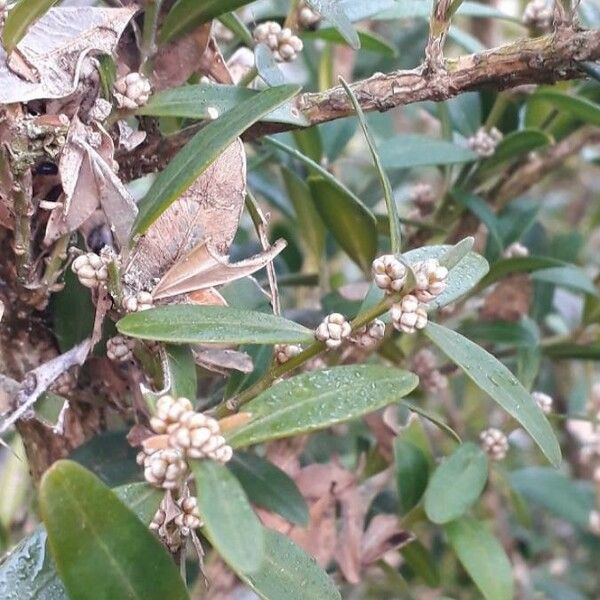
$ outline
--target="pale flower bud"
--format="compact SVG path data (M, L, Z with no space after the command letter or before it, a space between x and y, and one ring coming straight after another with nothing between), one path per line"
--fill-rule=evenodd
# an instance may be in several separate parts
M553 20L553 10L551 4L544 0L531 0L526 6L523 15L522 22L528 27L542 31L547 31L551 28Z
M76 274L81 284L91 289L97 288L100 284L105 282L108 277L108 271L106 263L99 255L92 252L81 255L75 258L71 266L72 271Z
M527 247L522 244L518 242L514 242L505 249L503 253L503 257L506 258L525 257L529 255L529 251Z
M502 460L505 458L509 448L508 440L506 436L501 430L494 428L489 428L481 432L480 436L481 446L491 460L498 461Z
M125 108L130 110L134 110L146 104L150 97L152 89L150 82L143 74L136 72L132 72L116 80L114 87L113 95L116 101L118 108Z
M169 438L169 445L182 451L187 458L207 458L224 464L230 460L233 454L232 448L226 444L224 437L220 433L218 421L201 413L188 411L181 416L176 427L172 428Z
M480 157L485 158L492 156L503 137L502 133L497 128L492 127L488 133L483 126L476 133L468 139L468 147Z
M353 338L354 343L355 343L362 348L366 349L370 349L376 346L383 338L385 334L385 323L378 319L375 320L364 326L357 331Z
M176 526L180 528L181 533L185 538L189 535L191 531L199 528L202 524L197 504L197 498L193 496L189 496L176 501L181 510L180 514L176 516L174 522Z
M274 347L274 353L275 359L278 364L283 364L285 363L302 352L302 348L298 345L286 344L276 344Z
M329 349L338 348L346 338L350 337L351 331L351 327L343 315L339 313L330 313L317 328L315 332L315 336L317 340L324 342Z
M416 280L414 294L420 302L428 303L442 293L445 289L447 284L448 270L446 267L440 265L436 259L428 259L421 262L415 263L412 267Z
M301 3L299 8L298 15L298 21L302 27L307 28L307 29L312 28L319 23L321 19L321 15L312 9L311 7L304 3Z
M193 411L193 407L191 401L186 398L181 397L176 399L169 395L164 395L157 402L155 415L150 418L150 427L158 434L170 433L178 426L180 418L187 412Z
M393 255L384 255L375 259L372 264L372 271L375 284L381 289L385 290L387 294L401 291L406 281L407 274L407 270L404 264L397 258Z
M423 304L420 303L416 296L410 294L403 297L400 302L393 304L390 310L390 314L392 318L393 325L396 329L405 333L410 334L422 329L427 325L428 319L426 310Z
M107 356L110 360L118 362L125 362L131 360L133 357L133 349L135 344L134 340L120 335L117 335L107 340L106 347Z
M147 310L153 307L153 297L149 292L141 291L135 294L131 294L124 297L123 302L123 308L128 312L138 312Z
M144 476L147 482L156 487L167 489L174 489L180 486L188 474L188 468L182 453L179 449L168 448L149 453L143 458ZM138 456L138 463L140 460L140 456L141 452Z
M539 407L545 414L549 414L552 410L553 406L553 398L550 396L540 391L535 391L531 393L533 399Z

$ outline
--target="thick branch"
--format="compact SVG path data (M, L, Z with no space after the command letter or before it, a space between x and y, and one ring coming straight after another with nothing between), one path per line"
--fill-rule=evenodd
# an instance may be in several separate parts
M501 90L525 84L546 83L582 77L583 73L578 66L578 62L600 60L600 30L578 31L562 29L553 34L533 39L524 39L479 53L445 61L446 70L428 71L423 65L415 69L376 74L351 86L364 111L382 111L426 100L443 101L465 92L485 88ZM146 173L162 169L172 157L189 139L193 131L185 131L166 139L152 135L139 150L119 157L122 176L129 181ZM354 110L341 85L321 93L304 93L296 99L296 107L313 125L352 115ZM293 128L290 124L260 123L248 131L246 137L252 139Z

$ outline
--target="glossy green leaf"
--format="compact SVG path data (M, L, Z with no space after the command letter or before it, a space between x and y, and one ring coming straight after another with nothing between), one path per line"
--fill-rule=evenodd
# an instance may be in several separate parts
M563 111L580 120L596 126L600 126L600 105L581 96L573 96L557 90L551 89L544 89L537 92L531 97L531 101L535 102L542 100L558 110Z
M308 342L313 339L313 332L304 327L281 317L268 314L229 307L194 305L171 305L159 307L136 313L129 314L117 323L117 328L122 334L137 338L176 343L216 343L231 344L251 343L255 344L296 343Z
M411 402L404 400L403 399L402 404L412 411L431 423L455 442L462 443L462 440L456 431L447 424L441 416Z
M355 262L366 272L370 271L371 264L377 254L377 230L375 217L368 208L351 193L347 193L324 178L312 176L309 179L309 186L318 212L325 225L339 244L350 257Z
M353 49L358 50L361 46L359 37L350 20L344 10L343 4L336 0L305 0L307 4L323 17L323 18L334 26L340 34Z
M465 322L461 325L460 332L470 339L474 339L490 343L501 344L507 344L515 346L533 346L539 343L539 337L527 321L488 321L474 320Z
M371 32L365 31L357 31L360 44L362 50L380 54L389 58L393 58L397 56L397 49L389 42L382 37ZM343 37L335 28L321 28L314 31L306 31L302 32L302 39L319 39L338 44L348 44Z
M236 452L228 466L240 483L252 503L278 514L291 522L304 527L308 526L308 508L294 481L283 471L267 460L255 454L248 452Z
M407 134L391 137L379 145L379 151L384 167L391 169L403 169L421 166L458 164L477 160L477 155L469 149L455 144L446 140L418 134Z
M263 600L341 600L341 595L328 575L316 562L312 557L307 554L287 537L270 529L263 528L264 540L265 545L263 563L259 570L250 574L240 571L236 571L239 577Z
M2 31L2 38L4 47L8 54L13 50L26 33L30 26L47 12L59 0L18 0L14 6L8 11Z
M541 506L554 515L571 523L584 530L589 528L589 513L595 509L596 501L592 482L572 480L566 475L553 469L545 467L527 467L510 473L510 482L519 493L534 505Z
M191 465L197 487L198 507L204 524L203 532L228 565L237 572L254 573L262 566L264 551L264 539L263 530L240 484L231 472L224 466L214 461L192 461Z
M439 259L439 264L445 267L449 270L453 269L458 264L469 254L473 247L474 243L474 237L466 237L446 251Z
M396 255L400 253L402 244L400 221L391 183L383 167L382 162L377 149L375 141L370 131L360 104L350 86L340 76L340 81L351 101L362 129L380 180L382 187L388 215L391 244L392 253Z
M477 586L486 600L514 600L514 585L511 564L502 546L484 523L468 518L464 518L447 524L445 528L450 543L463 566Z
M541 449L551 463L558 468L561 460L561 451L554 432L543 413L525 389L506 367L487 351L456 332L429 321L424 333L447 355L449 359L462 368L466 375L524 427Z
M554 359L576 359L600 361L600 343L586 344L565 343L563 344L554 344L543 348L544 354Z
M190 347L186 345L179 345L171 344L165 346L165 386L173 397L182 397L187 398L194 402L197 395L197 376L195 359Z
M490 269L488 274L481 280L480 287L484 288L506 276L517 273L530 272L555 267L566 266L566 263L550 257L530 255L531 256L510 258L500 260L494 263Z
M435 523L442 524L447 523L462 516L479 498L486 484L488 473L488 463L486 455L478 445L470 442L466 442L460 446L436 468L430 480L425 493L425 510L429 519Z
M418 504L426 489L429 476L429 456L415 438L415 429L420 428L422 432L422 425L416 420L400 431L394 441L393 447L394 451L396 482L399 498L399 503L401 510L401 514L405 514Z
M199 25L210 21L214 18L237 9L252 2L251 0L177 0L166 17L160 31L159 39L163 43L180 36L185 33L190 31Z
M260 92L256 90L230 85L200 83L167 89L152 95L148 103L137 110L138 115L184 117L195 119L210 119L209 108L215 108L220 115L237 107L242 101L259 97ZM286 102L263 116L262 121L286 123L301 126L306 126L308 122L293 106L291 102Z
M144 481L119 486L111 489L112 491L127 508L133 512L145 525L149 525L153 518L157 510L164 495L162 491L149 485Z
M546 133L537 129L523 129L525 130L515 131L510 133L504 137L491 157L486 160L482 166L482 170L487 170L493 168L507 161L515 160L536 149L546 146L552 142L552 138Z
M298 375L274 385L245 405L244 410L252 414L250 422L245 426L230 433L227 437L232 446L240 448L267 440L278 439L325 428L335 424L350 420L379 409L402 398L416 387L418 379L414 374L398 369L373 365L340 366L339 367Z
M457 263L450 269L445 291L428 304L433 308L439 308L453 302L474 288L486 274L489 268L487 261L480 255L470 251ZM444 245L438 246L426 246L404 253L402 258L411 264L431 258L442 259L454 246Z
M240 17L234 12L219 15L219 21L228 29L245 45L249 47L252 47L254 43L254 39L252 33Z
M147 229L210 165L219 155L226 148L249 127L269 113L289 100L300 90L299 86L288 85L268 89L255 96L243 101L226 113L200 130L170 162L168 166L158 175L149 191L139 204L139 212L133 228L133 234L144 233Z
M40 485L40 507L47 530L50 548L58 571L71 600L129 598L142 600L187 599L188 595L175 565L156 537L144 525L104 484L78 464L68 461L58 461L45 474Z

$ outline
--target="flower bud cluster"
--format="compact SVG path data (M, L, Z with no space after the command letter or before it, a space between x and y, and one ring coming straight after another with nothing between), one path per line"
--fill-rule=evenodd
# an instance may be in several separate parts
M492 156L495 152L496 148L503 138L502 134L496 127L492 127L489 132L482 126L475 134L468 139L468 147L481 158L487 158Z
M316 328L315 335L316 339L325 343L328 349L334 349L339 347L351 334L351 325L341 313L332 313L324 318L320 325Z
M508 440L505 434L500 430L496 428L489 428L481 432L480 436L481 446L491 460L500 461L505 458L509 448Z
M277 22L269 21L260 24L254 30L253 35L256 42L265 44L271 49L273 56L277 62L290 62L296 59L298 54L303 48L303 44L300 38L294 34L289 28L282 28Z
M152 90L150 82L144 75L138 72L132 72L115 80L113 94L118 108L122 108L134 110L146 104L150 97Z

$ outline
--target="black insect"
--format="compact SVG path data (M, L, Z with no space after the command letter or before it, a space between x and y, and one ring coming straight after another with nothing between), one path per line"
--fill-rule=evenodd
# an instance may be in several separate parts
M101 224L90 231L87 240L87 244L90 250L98 254L105 246L113 246L113 238L109 227L105 224Z
M49 161L45 161L38 164L36 168L36 172L38 175L49 176L58 175L58 166L54 163Z

